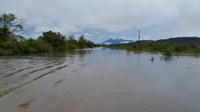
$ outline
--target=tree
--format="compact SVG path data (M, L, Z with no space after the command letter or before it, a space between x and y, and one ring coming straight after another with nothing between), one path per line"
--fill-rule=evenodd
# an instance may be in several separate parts
M18 19L15 15L10 13L11 14L5 14L7 13L3 14L0 16L0 33L1 39L5 40L6 38L13 37L15 34L15 32L22 31L23 29L23 23L25 22L24 19Z
M78 44L77 40L76 40L74 35L69 35L71 36L68 36L66 43L66 49L75 49L79 47Z
M87 43L87 40L82 36L84 35L80 36L78 40L80 48L85 48Z
M64 51L65 49L65 36L64 36L58 32L46 31L48 32L43 32L43 35L38 38L40 40L44 41L48 43L53 47L54 51Z

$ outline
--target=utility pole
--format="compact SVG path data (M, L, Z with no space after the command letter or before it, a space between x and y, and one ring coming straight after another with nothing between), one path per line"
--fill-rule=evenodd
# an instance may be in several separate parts
M138 30L138 46L140 46L140 42L141 38L140 35L141 37L141 30Z

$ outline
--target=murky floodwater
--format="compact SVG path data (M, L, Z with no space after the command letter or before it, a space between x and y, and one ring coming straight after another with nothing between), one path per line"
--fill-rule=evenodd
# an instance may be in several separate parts
M86 50L79 50L63 54L36 56L4 57L0 58L0 112L200 112L200 58L189 56L179 56L167 57L157 54L137 53L118 50L100 49ZM153 56L155 60L150 60Z

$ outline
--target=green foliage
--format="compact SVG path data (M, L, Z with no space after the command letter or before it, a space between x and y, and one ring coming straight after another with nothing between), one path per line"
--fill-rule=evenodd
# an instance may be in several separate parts
M24 21L23 19L19 19L13 14L5 14L7 13L3 14L0 16L0 26L1 30L0 28L1 36L3 31L3 37L1 37L4 41L5 39L6 38L13 37L15 32L22 31L23 29L23 25L21 25L25 22Z
M107 47L117 49L124 49L128 50L137 51L142 52L140 51L149 52L153 52L151 53L159 52L167 56L173 55L171 54L173 53L188 53L199 54L200 52L200 44L196 44L199 42L197 41L196 43L192 44L191 43L187 41L187 43L182 42L178 42L174 43L174 39L172 43L168 42L170 41L168 39L166 43L163 39L162 41L153 41L143 42L139 47L137 43L125 44L118 45L114 45L106 46ZM198 40L196 37L195 40ZM180 39L181 38L177 39L180 40ZM188 40L187 38L186 40ZM185 41L185 38L184 39Z
M72 36L69 36L66 42L66 49L75 49L79 48L78 43L79 42L75 39L74 35L70 35Z
M65 36L64 36L61 34L57 32L47 31L49 32L44 32L42 33L44 34L37 39L45 42L49 44L53 47L54 51L64 51L65 49Z
M38 52L37 51L35 48L36 44L37 44L36 40L30 39L26 39L28 40L25 40L19 43L19 48L21 52L19 53L24 54L30 54Z
M82 36L80 36L78 40L79 44L79 48L83 48L87 47L86 44L87 44L87 40Z
M89 41L86 39L85 39L83 35L79 37L78 41L79 49L88 48L98 47L99 45L94 44L93 42Z
M73 35L68 37L67 40L63 35L58 32L49 31L45 32L43 32L43 34L36 39L27 39L20 35L16 35L16 31L17 32L24 29L22 24L24 21L23 19L19 19L13 14L4 14L0 16L0 56L10 55L27 54L43 53L58 52L63 52L69 49L73 49L92 48L96 46L98 46L90 41L86 40L83 36L79 37L79 38L78 42Z
M88 41L88 40L83 37L85 36L81 36L78 38L78 42L75 38L74 35L70 35L72 36L69 36L66 42L66 49L76 49L91 48L99 46L93 43L94 42Z
M9 39L9 37L10 33L8 29L2 28L0 26L0 42L3 42Z
M35 47L37 51L36 53L49 53L55 51L53 47L48 43L41 40L37 40L36 46Z

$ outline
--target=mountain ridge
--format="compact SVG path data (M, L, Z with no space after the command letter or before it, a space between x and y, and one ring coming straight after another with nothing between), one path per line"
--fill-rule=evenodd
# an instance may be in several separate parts
M200 44L200 37L174 37L166 39L151 40L143 40L139 42L142 44L157 43L168 44L185 44L196 45ZM138 41L137 41L133 43L138 43Z
M133 43L135 41L131 40L119 39L117 39L110 38L106 40L101 43L101 45L107 45L118 44L122 44Z

